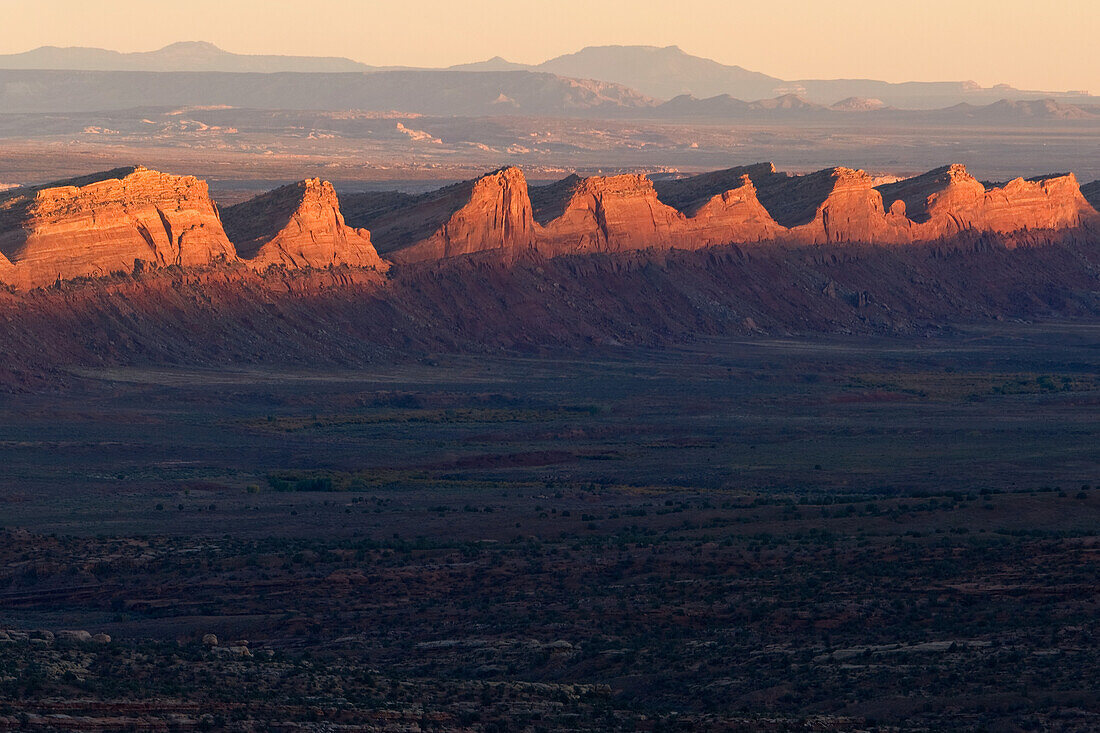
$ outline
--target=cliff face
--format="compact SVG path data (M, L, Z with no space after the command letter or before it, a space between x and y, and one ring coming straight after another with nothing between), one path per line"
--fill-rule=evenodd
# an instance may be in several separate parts
M432 193L398 202L394 208L364 220L379 251L394 262L407 263L442 259L492 250L508 253L529 250L534 246L535 226L525 178L519 168L505 168L473 180L453 185Z
M290 269L311 267L320 268L337 265L346 265L384 270L388 267L379 256L371 242L368 230L348 227L341 212L338 197L331 183L314 178L282 187L226 209L222 216L226 232L236 247L238 255L251 267L259 270L275 264Z
M1004 233L1038 229L1060 230L1076 228L1095 219L1098 214L1085 198L1074 175L1068 174L1027 180L1016 179L1002 186L987 187L976 179L961 165L951 165L893 184L886 185L879 188L884 200L902 203L894 205L912 221L912 240L926 241L953 236L964 230Z
M236 257L204 182L192 177L173 176L137 167L111 171L61 185L16 191L0 201L0 250L14 265L6 281L21 288L47 285L61 279L108 274L117 271L132 271L139 260L160 266L170 265L193 266Z
M480 253L498 254L507 259L532 251L547 256L640 250L698 249L711 246L773 242L792 245L855 243L899 245L953 238L967 232L999 234L1036 230L1038 239L1074 229L1100 230L1100 218L1071 173L986 186L957 164L876 189L865 172L836 167L797 177L778 172L768 163L654 183L643 175L580 178L574 175L551 185L530 189L518 168L507 168L421 196L391 193L352 196L351 217L371 230L347 225L333 186L316 178L284 187L225 210L225 228L203 182L139 168L121 169L35 189L19 189L0 198L0 283L24 289L73 278L133 271L137 264L197 266L240 258L249 267L323 268L342 265L387 270L375 247L397 263L427 262ZM1092 195L1100 192L1098 184L1084 190Z
M694 249L732 243L755 242L776 239L785 231L760 203L751 174L775 173L771 164L762 164L654 184L646 176L630 175L581 179L573 176L550 186L532 189L536 221L539 225L538 249L545 254L552 255L581 252L653 249Z
M1062 229L1075 228L1096 215L1096 211L1083 196L1075 176L1071 173L1025 180L1019 177L1001 187L993 188L986 192L982 207L984 230L1005 233L1023 229Z
M894 212L885 211L880 193L874 189L872 179L864 171L838 167L826 169L807 175L795 176L772 172L754 177L763 206L784 230L777 235L778 239L800 244L817 244L850 242L909 241L908 222Z
M548 255L602 251L621 251L646 248L668 249L679 244L683 232L682 217L676 210L660 201L651 181L643 175L622 175L610 177L571 178L535 193L535 199L539 202L540 226L537 238L539 251Z

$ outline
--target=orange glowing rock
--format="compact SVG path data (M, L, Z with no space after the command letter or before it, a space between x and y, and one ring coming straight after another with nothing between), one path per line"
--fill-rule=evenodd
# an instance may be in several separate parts
M379 256L372 243L368 230L350 227L345 222L336 192L331 183L314 178L282 187L226 209L222 214L224 226L240 257L251 267L261 270L276 264L290 269L344 265L384 270L389 267Z
M216 208L209 197L206 183L190 176L175 176L137 167L110 171L49 186L14 190L0 200L0 249L13 267L4 280L22 288L49 285L57 280L132 271L139 262L160 266L197 266L235 258L235 251L225 235Z

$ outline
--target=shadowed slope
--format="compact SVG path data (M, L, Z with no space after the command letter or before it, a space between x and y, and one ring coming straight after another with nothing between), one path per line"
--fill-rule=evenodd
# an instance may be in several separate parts
M748 176L753 180L766 180L777 173L773 163L758 163L750 165L709 172L685 178L656 181L654 186L661 201L690 216L715 196L743 186L743 176Z
M408 350L457 350L688 342L708 335L793 332L890 333L919 332L986 318L1100 317L1100 243L1067 235L1056 241L1040 234L984 235L968 233L950 246L875 247L858 245L718 247L702 251L631 252L547 259L528 254L508 262L463 257L399 269L388 280L378 273L359 269L253 272L248 270L166 271L15 295L0 292L0 341L6 346L0 381L13 385L62 365L153 364L270 364L321 365L367 363L380 347Z
M1084 196L1094 208L1100 209L1100 180L1097 180L1082 187L1081 191Z

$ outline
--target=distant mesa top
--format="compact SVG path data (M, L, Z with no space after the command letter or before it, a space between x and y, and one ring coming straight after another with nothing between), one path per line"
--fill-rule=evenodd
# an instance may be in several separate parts
M1054 233L1078 229L1100 232L1100 216L1072 174L1060 174L986 186L959 165L946 166L912 178L876 187L868 173L846 168L830 168L806 175L790 175L764 163L654 183L643 174L583 178L573 175L557 183L529 188L522 172L513 166L419 196L394 192L345 195L346 219L333 186L317 178L287 185L219 213L202 180L156 172L137 166L0 194L0 282L19 289L50 285L58 281L167 267L323 268L344 266L386 271L390 262L407 265L473 255L512 257L526 253L547 257L644 250L691 250L734 244L796 246L853 243L895 246L949 239L965 231L1007 233L1025 230ZM1095 201L1100 181L1083 189Z

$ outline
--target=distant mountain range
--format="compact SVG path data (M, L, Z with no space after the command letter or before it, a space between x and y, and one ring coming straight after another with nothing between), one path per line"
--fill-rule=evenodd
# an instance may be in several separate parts
M372 68L346 58L269 55L246 55L227 52L210 43L202 42L178 42L155 51L126 53L96 48L44 46L27 52L0 56L0 69L82 70L89 71L143 71L160 72L193 71L250 73L305 72L357 72L368 71Z
M625 46L590 47L534 65L517 64L498 57L482 62L458 65L446 72L536 72L569 78L594 80L629 87L642 96L666 101L683 95L704 99L726 95L739 100L757 100L793 95L811 103L829 106L850 98L875 101L881 105L910 109L937 109L962 103L987 104L1003 99L1014 100L1045 98L1091 103L1100 102L1082 92L1022 91L1003 84L986 89L970 81L892 83L870 79L788 80L691 55L677 47ZM44 47L18 54L0 55L0 69L111 71L270 73L290 72L323 73L395 71L401 67L373 67L345 58L234 54L204 42L181 42L152 52L126 53L93 48Z
M964 102L987 103L1002 99L1077 98L1088 97L1082 93L1019 90L1007 85L984 88L971 81L919 82L893 83L868 79L806 80L785 80L765 74L691 55L677 47L625 46L601 46L588 48L531 66L513 64L498 57L478 64L466 64L459 68L470 70L525 69L543 71L571 77L598 79L631 87L646 95L661 99L669 99L682 95L704 98L726 95L740 99L761 99L787 95L795 95L815 104L831 105L850 97L880 100L885 105L914 109L934 109Z
M542 72L467 72L444 70L381 71L372 73L271 73L88 71L33 70L0 70L0 110L7 113L72 113L168 106L223 106L262 109L305 110L358 110L453 116L620 116L627 112L639 113L653 108L659 103L624 86L604 82L569 79Z

